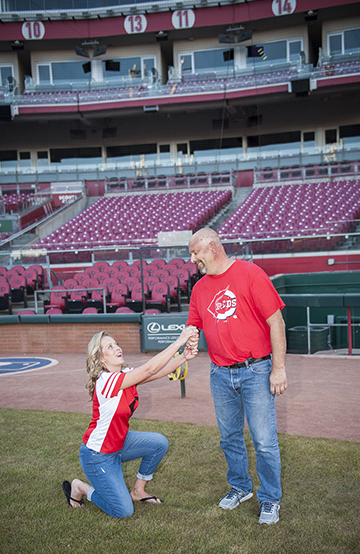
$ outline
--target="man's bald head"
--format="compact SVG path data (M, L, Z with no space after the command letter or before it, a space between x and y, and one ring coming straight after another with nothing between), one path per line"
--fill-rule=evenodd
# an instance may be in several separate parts
M213 229L209 228L203 228L199 230L191 237L190 242L195 243L193 242L199 241L203 243L204 244L209 244L210 242L214 242L217 247L222 247L220 239L218 235Z
M202 228L192 236L189 242L189 250L191 257L191 261L196 264L201 274L216 275L223 273L231 265L232 261L228 258L223 246L217 233L213 229L207 228Z

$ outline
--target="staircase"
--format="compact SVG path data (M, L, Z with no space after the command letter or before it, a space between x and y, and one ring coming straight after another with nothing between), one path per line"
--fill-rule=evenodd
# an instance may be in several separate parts
M221 209L219 213L209 222L208 226L216 231L238 208L242 204L253 189L252 187L244 187L240 188L237 188L231 202Z
M360 223L358 223L356 227L352 232L352 233L356 233L356 235L349 236L349 238L347 238L339 249L340 250L349 250L360 249Z

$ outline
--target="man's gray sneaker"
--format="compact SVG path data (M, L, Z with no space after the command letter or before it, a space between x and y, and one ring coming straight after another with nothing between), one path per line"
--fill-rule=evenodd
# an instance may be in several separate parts
M249 499L253 496L253 493L246 494L242 491L237 490L233 488L220 500L219 507L223 509L233 509L237 507L241 503Z
M265 501L261 503L259 510L259 523L262 524L268 524L268 525L276 523L279 521L279 515L280 505L277 503L267 502Z

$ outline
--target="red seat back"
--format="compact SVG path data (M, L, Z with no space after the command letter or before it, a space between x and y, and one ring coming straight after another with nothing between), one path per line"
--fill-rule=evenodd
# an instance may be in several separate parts
M169 274L166 270L162 270L162 269L154 272L154 276L158 277L160 281L164 281L165 278L169 276Z
M109 267L109 263L106 261L99 261L94 263L94 268L97 268L97 271L102 272L107 271L105 270Z
M111 294L113 289L115 285L120 284L120 283L119 279L113 277L109 277L102 283L107 286L110 294Z
M121 283L116 285L115 286L111 294L111 303L113 304L117 304L120 306L124 306L125 304L125 299L128 295L128 288L126 284Z
M126 284L130 292L131 292L135 284L137 284L140 282L138 278L134 277L128 277L128 278L124 280L124 284Z
M108 275L107 273L102 271L103 272L98 272L93 275L93 278L98 280L100 284L104 283L105 280L108 279Z
M166 305L166 300L164 297L169 294L169 291L168 284L164 282L160 282L160 283L155 284L151 293L151 297L150 301L160 302L165 305Z
M174 275L169 275L171 276L166 277L164 281L164 282L168 284L169 288L169 291L171 296L176 297L178 293L179 284L178 277Z
M67 289L75 289L79 284L77 280L73 278L68 278L70 279L66 279L63 284L66 290Z
M54 286L50 294L50 305L54 306L58 306L62 311L65 307L65 298L66 296L65 287L61 286Z

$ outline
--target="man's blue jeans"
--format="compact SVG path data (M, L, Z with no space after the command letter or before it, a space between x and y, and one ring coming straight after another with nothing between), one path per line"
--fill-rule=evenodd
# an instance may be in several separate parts
M122 463L137 459L142 458L137 478L145 480L151 480L153 474L168 449L168 440L163 435L156 433L128 431L122 450L110 454L100 453L90 449L82 443L79 454L81 466L91 485L92 485L86 497L109 515L116 518L122 518L133 515L133 503L123 477Z
M210 380L211 391L214 403L217 421L221 437L220 444L228 464L227 478L231 487L247 494L252 491L252 481L248 473L248 460L244 437L244 414L245 414L256 453L257 471L261 486L256 495L260 503L264 501L279 502L282 496L280 480L281 467L279 447L277 437L277 429L274 396L270 391L270 375L272 368L272 360L265 360L260 362L237 369L230 369L211 363Z

